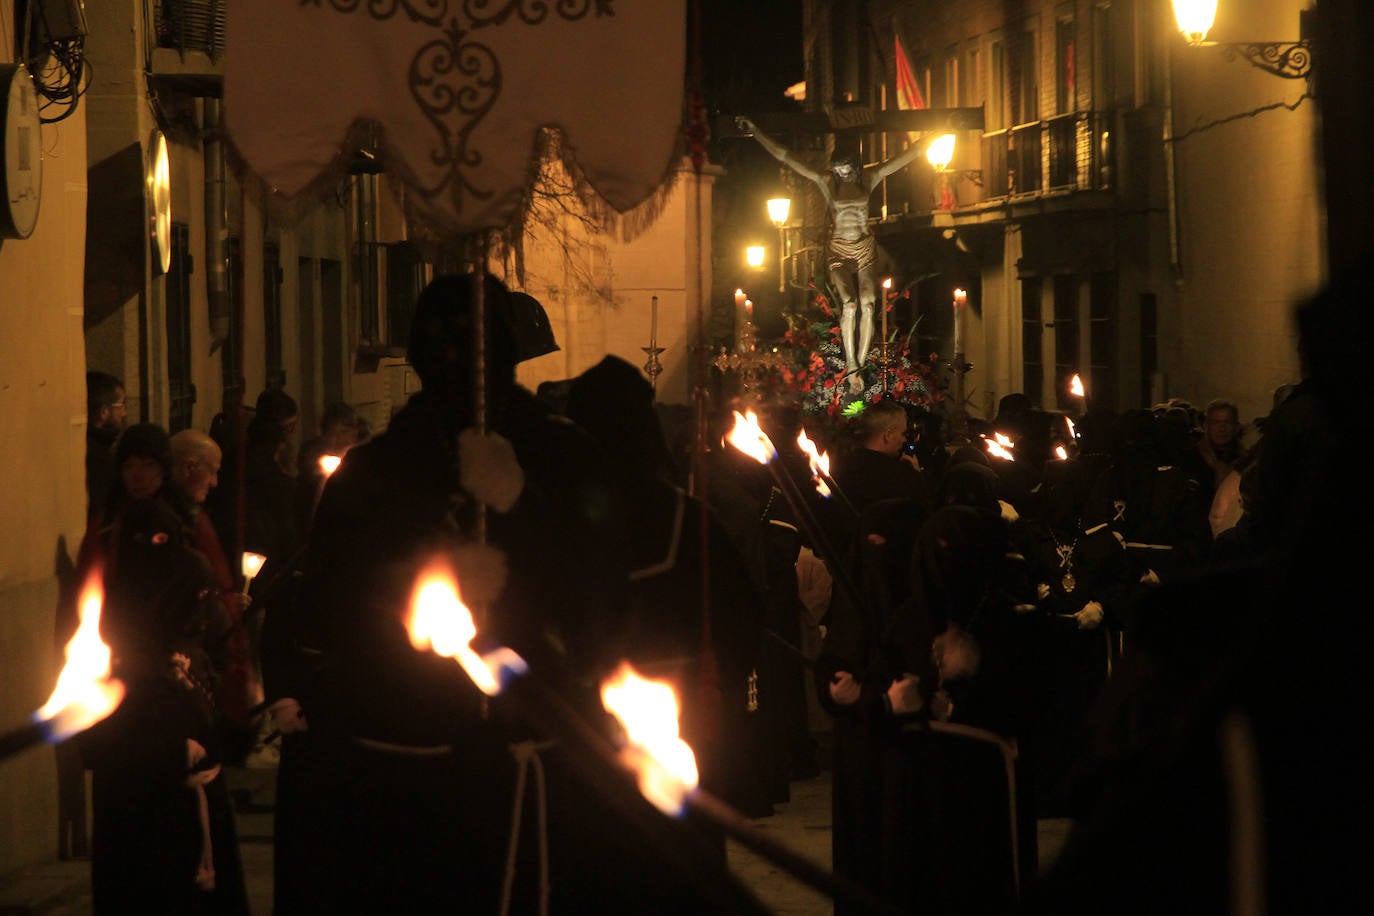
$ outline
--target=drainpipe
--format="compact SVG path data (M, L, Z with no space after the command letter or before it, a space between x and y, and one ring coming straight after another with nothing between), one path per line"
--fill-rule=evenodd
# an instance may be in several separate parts
M227 255L227 219L225 195L226 182L224 149L221 133L220 99L207 97L203 99L203 140L204 144L206 277L212 351L224 345L230 333L230 309Z
M1164 46L1164 105L1162 133L1167 201L1169 258L1172 279L1177 283L1182 279L1177 201L1174 138L1174 105L1171 52L1167 40Z

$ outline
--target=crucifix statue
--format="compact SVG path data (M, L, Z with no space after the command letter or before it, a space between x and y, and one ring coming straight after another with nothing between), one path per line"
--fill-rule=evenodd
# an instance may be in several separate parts
M861 371L872 342L874 305L876 300L876 240L869 228L869 202L872 192L882 180L906 166L920 153L921 147L914 145L899 155L877 165L864 167L853 157L838 156L832 160L828 174L817 172L801 162L783 145L760 131L751 119L742 116L737 122L740 129L748 131L772 156L819 188L831 215L831 231L827 246L827 262L831 281L841 301L841 334L850 391L859 395L865 386Z

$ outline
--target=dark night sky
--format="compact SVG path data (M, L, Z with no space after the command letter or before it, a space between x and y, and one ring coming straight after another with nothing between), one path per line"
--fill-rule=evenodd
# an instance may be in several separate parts
M802 0L702 0L702 33L701 48L704 90L711 104L718 109L760 111L783 109L791 103L781 95L788 86L803 79L803 61L801 34Z

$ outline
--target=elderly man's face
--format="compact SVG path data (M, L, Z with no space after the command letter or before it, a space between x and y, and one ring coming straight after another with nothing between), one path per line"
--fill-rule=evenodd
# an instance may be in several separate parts
M1209 411L1205 420L1205 433L1210 443L1214 446L1225 446L1234 441L1239 431L1238 419L1233 411L1225 408Z
M222 455L217 449L194 458L188 458L175 468L177 484L196 505L203 504L208 497L209 493L218 483L218 473L221 467Z

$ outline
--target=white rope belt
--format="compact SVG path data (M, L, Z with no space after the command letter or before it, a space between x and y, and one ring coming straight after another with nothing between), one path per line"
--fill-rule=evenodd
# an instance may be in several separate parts
M517 778L514 792L512 816L500 914L506 916L510 913L523 814L523 806L527 773L533 768L536 784L539 867L539 901L538 914L547 916L550 890L547 812L547 790L544 767L539 753L554 747L553 741L524 741L509 746L517 768Z

